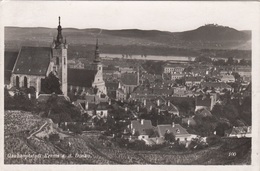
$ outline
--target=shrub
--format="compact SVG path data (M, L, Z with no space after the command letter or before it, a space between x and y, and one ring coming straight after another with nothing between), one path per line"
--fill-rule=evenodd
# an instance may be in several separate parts
M214 145L221 142L221 138L218 136L209 136L209 138L208 136L206 140L209 145Z

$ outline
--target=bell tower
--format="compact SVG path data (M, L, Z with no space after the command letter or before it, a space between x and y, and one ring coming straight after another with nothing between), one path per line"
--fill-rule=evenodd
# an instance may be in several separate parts
M65 37L65 41L63 38L62 33L62 28L60 24L60 16L59 19L59 24L57 28L58 33L56 39L53 40L52 46L52 50L53 54L52 59L53 66L52 70L57 77L59 78L61 86L61 90L66 97L67 95L67 53L68 45Z
M101 59L99 53L98 39L97 38L96 43L95 54L93 64L92 62L92 66L93 70L97 71L96 75L95 76L94 82L92 83L92 87L97 87L100 93L103 94L107 94L107 92L104 80L103 79L103 67L101 61Z

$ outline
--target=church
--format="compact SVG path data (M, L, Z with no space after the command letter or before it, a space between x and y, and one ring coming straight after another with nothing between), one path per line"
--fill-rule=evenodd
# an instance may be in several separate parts
M62 32L62 28L60 24L60 16L59 19L59 24L57 30L58 31L57 36L50 47L31 47L25 46L21 47L19 51L16 59L14 63L13 68L9 77L10 81L8 87L15 87L19 88L23 87L25 88L34 87L36 92L36 98L41 91L42 83L47 76L52 73L58 78L61 86L61 90L64 95L67 96L68 92L73 89L77 91L83 91L100 96L101 95L106 95L107 93L106 87L103 78L103 69L101 60L99 54L98 39L96 43L95 56L93 63L91 68L85 69L80 69L68 68L67 61L68 55L67 57L68 45L66 39L63 38Z

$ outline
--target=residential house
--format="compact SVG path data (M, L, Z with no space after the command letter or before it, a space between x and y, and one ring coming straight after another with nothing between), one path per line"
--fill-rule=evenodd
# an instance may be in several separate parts
M166 64L164 67L164 73L170 73L179 72L183 72L185 68L186 67L180 66L180 64L175 65L177 64Z
M250 126L245 126L235 127L234 125L234 127L226 131L225 132L225 136L230 137L242 138L245 137L252 137L252 127Z
M227 83L231 83L235 82L235 77L232 75L222 75L221 78L221 82Z
M200 77L186 77L185 80L185 85L189 87L195 86L199 86L203 80L203 78L199 76Z
M195 114L202 117L211 117L212 115L210 111L211 110L209 110L206 108L201 108L203 109L198 109Z
M143 120L138 121L140 120L135 120L131 121L131 123L129 127L130 127L131 134L138 137L139 140L143 139L147 139L148 138L154 133L154 129L150 120L146 120L142 119Z
M206 108L206 109L211 111L216 103L217 101L217 96L215 93L214 95L210 95L196 96L195 99L195 112L202 109Z
M229 85L223 82L202 82L201 84L201 88L204 89L204 88L213 89L217 92L221 92L225 89L229 91L233 92L234 89Z
M175 139L181 141L179 142L183 142L190 141L191 139L191 135L187 132L185 128L184 129L181 125L173 123L172 124L158 125L157 126L158 133L159 137L164 137L165 135L165 133L173 133L173 134L175 137Z

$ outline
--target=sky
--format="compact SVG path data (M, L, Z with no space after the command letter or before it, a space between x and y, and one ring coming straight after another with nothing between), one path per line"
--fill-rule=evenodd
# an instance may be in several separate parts
M212 23L232 27L239 30L252 30L254 23L259 22L259 17L257 17L259 10L259 4L256 2L214 2L178 2L166 1L162 2L154 1L147 2L127 1L94 1L76 1L58 1L54 2L50 1L15 1L4 1L1 5L2 9L0 14L3 18L2 21L4 26L35 27L48 27L53 28L57 27L58 21L58 16L61 16L61 24L63 28L91 28L114 29L132 29L155 30L172 31L170 32L183 31L195 29L203 25Z

